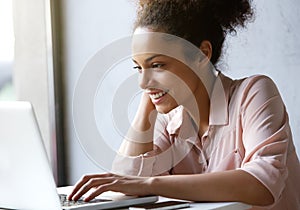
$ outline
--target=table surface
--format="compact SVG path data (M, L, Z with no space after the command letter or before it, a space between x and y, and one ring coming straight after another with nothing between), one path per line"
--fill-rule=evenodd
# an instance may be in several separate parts
M243 203L237 202L191 202L189 208L185 208L188 209L193 209L210 210L212 209L217 210L244 210L252 208L250 207L252 206ZM177 200L175 199L171 199L159 196L159 198L158 202L168 201L173 200ZM66 193L67 191L70 192L69 189L71 188L67 187L60 188L60 193L64 192ZM121 208L124 210L128 210L128 208ZM120 195L116 194L113 196L122 196ZM0 210L4 210L4 209L0 207ZM123 194L121 195L124 196Z
M187 209L191 209L208 210L245 210L250 208L252 207L243 203L235 202L222 202L218 203L214 202L210 203L202 202L204 203L191 203L189 208L185 208ZM159 202L163 201L170 200L170 199L165 198L161 198L160 197ZM130 208L122 208L124 209L117 208L120 210L127 210ZM0 208L0 210L8 210L6 209Z
M209 210L213 210L211 209L218 210L244 210L252 208L250 207L252 206L243 203L237 202L195 202L191 202L190 206L191 207L186 209L194 209ZM159 197L159 201L157 202L160 202L172 200L177 200L175 199L171 199L163 197Z

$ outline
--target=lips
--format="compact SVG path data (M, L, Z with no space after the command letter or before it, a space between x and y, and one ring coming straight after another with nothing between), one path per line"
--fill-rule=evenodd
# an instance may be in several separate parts
M164 91L156 92L158 91L155 92L151 91L153 92L148 92L149 95L151 99L157 100L161 98L169 92L170 91Z

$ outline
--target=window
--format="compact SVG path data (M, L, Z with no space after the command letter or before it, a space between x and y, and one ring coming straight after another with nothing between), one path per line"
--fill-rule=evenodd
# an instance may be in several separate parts
M12 0L0 0L0 27L1 31L0 36L0 89L0 100L14 100L15 98L14 94L14 90L12 82L12 73L14 57L14 42L13 23Z

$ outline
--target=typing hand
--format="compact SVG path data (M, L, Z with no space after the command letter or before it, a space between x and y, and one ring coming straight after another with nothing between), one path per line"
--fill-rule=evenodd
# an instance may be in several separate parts
M112 191L119 192L123 193L127 195L133 195L142 196L152 194L148 191L149 189L148 184L150 179L142 177L126 177L108 173L104 174L100 174L86 175L81 178L75 185L73 190L67 199L76 201L89 192L93 190L83 201L87 202L93 199L97 196L106 191Z

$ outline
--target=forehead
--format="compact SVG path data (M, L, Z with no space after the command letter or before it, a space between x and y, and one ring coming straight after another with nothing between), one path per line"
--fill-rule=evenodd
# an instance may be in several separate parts
M200 50L193 45L187 41L173 35L158 32L154 32L148 29L142 28L137 28L134 33L132 39L132 57L137 57L141 55L149 55L147 56L156 55L162 55L174 58L185 63L186 59L186 52L193 52L197 54Z

